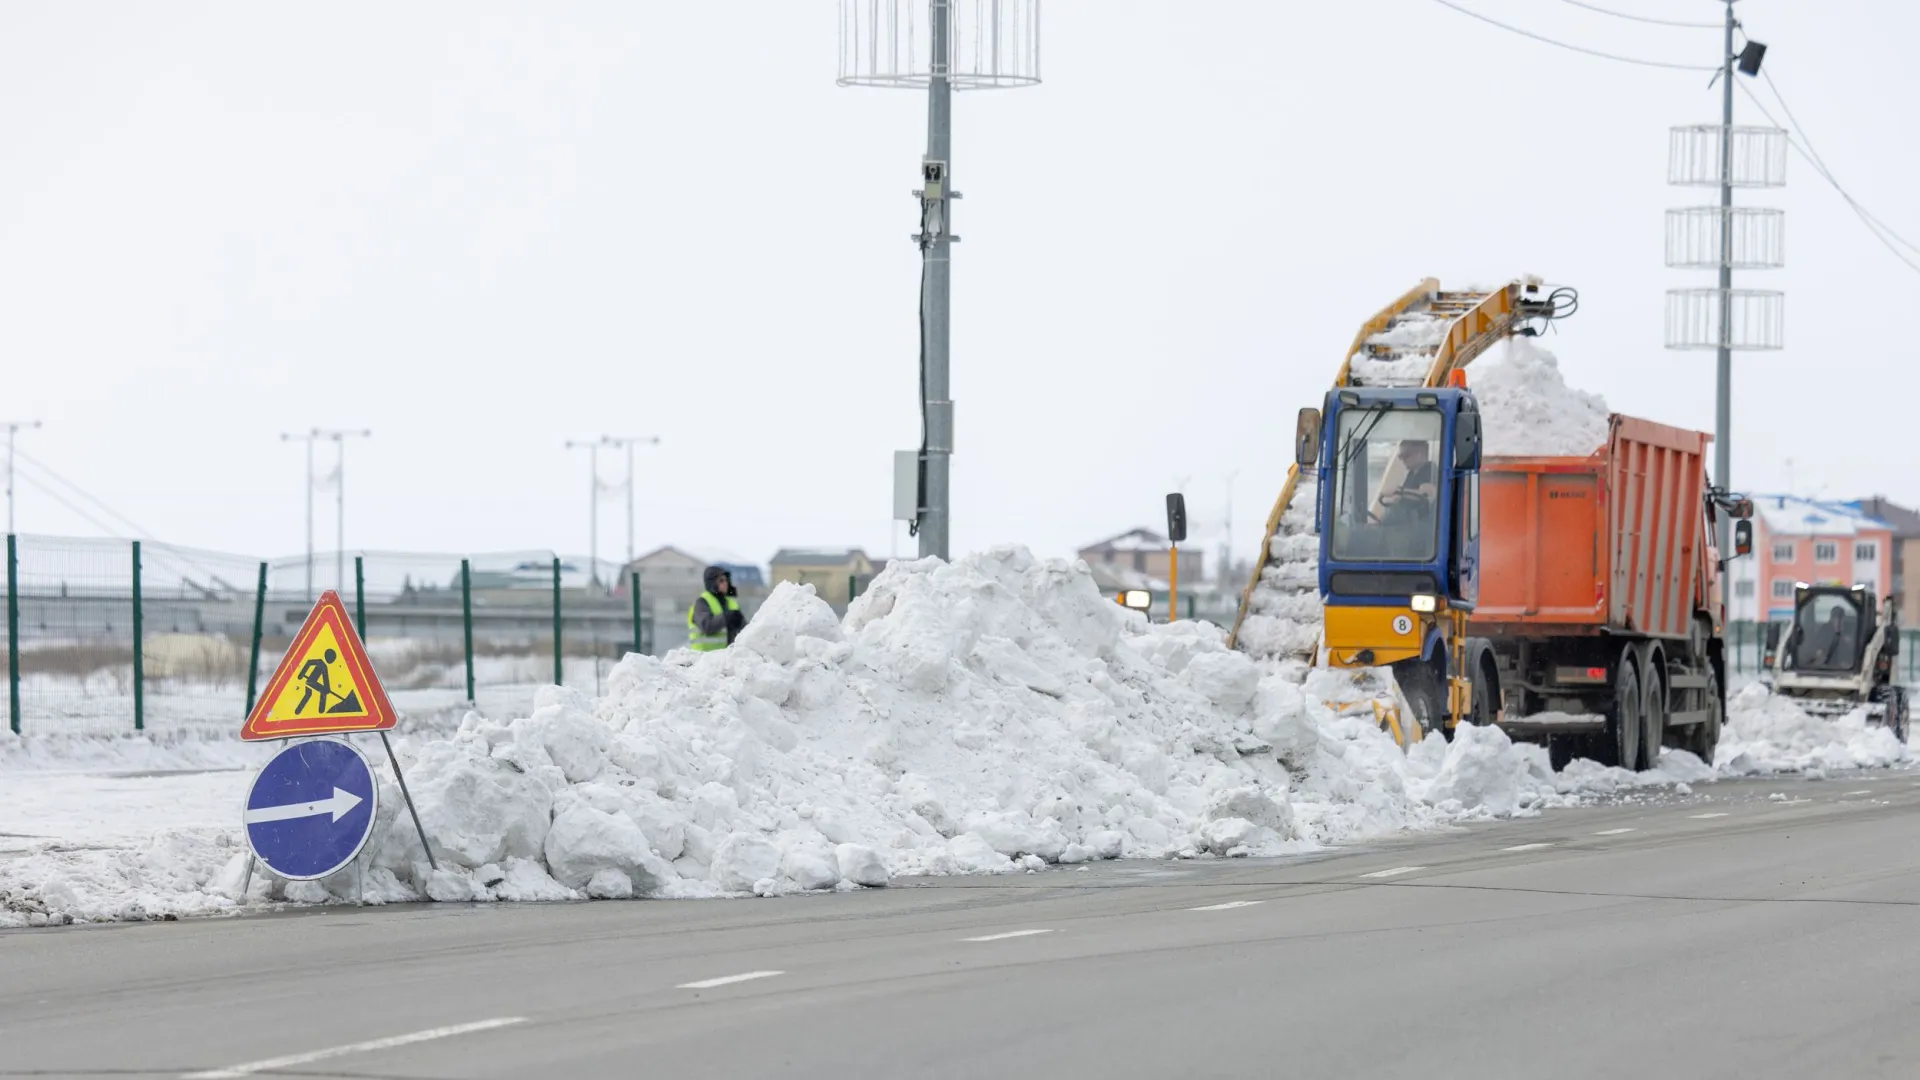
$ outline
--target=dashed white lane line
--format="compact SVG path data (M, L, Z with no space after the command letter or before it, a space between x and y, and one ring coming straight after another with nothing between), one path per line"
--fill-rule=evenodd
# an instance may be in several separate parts
M775 970L763 970L680 984L675 988L684 989L705 989L783 975L785 971Z
M1238 900L1191 908L1190 911L1220 911L1258 905L1264 902L1259 900Z
M1040 929L1027 929L966 938L961 940L965 942L989 942L1038 935L1053 932L1051 929L1042 928Z
M1873 794L1872 789L1863 789L1861 790L1851 791L1843 793L1843 796L1852 796Z
M1373 879L1389 878L1425 869L1425 866L1400 866L1360 875L1362 878Z
M509 1026L525 1022L526 1017L501 1017L469 1023L429 1029L406 1034L236 1065L220 1069L185 1074L184 1080L232 1080L272 1070L282 1070L342 1056L376 1051Z
M1598 831L1592 835L1605 836L1619 835L1636 831L1633 827L1621 827L1612 829Z
M1697 819L1702 820L1719 818L1729 816L1728 812L1709 812L1689 816L1693 819Z
M1500 849L1504 852L1522 852L1538 850L1555 846L1549 842L1538 842L1516 845Z

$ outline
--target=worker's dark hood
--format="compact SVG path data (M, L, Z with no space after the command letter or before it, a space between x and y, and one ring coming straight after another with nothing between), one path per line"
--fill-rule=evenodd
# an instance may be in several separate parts
M718 594L717 583L719 578L724 575L730 577L729 571L723 567L715 565L707 567L703 574L703 586L706 591Z

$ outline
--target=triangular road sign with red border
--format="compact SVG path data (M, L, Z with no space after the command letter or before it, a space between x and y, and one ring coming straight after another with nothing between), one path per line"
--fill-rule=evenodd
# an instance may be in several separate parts
M321 595L244 723L240 737L249 741L340 733L388 730L396 726L396 717L338 594L330 589Z

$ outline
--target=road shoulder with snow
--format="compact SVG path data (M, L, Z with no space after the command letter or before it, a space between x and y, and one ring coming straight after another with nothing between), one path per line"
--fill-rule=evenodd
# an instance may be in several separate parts
M1012 876L901 880L891 889L770 900L327 908L260 917L0 933L0 1038L12 1071L148 1070L154 1075L264 1075L271 1070L413 1077L622 1074L843 1076L855 1068L918 1076L1268 1074L1436 1077L1535 1074L1590 1077L1660 1074L1694 1076L1912 1075L1920 1066L1910 975L1920 957L1920 772L1901 770L1722 782L1694 796L1663 794L1291 859L1124 862Z

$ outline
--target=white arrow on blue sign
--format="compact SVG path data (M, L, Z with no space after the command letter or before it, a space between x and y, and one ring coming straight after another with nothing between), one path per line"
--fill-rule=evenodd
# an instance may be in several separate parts
M357 747L343 740L324 738L291 743L279 752L258 773L246 798L243 820L249 845L262 863L279 876L295 881L324 878L348 866L366 845L377 816L377 789L370 765Z

